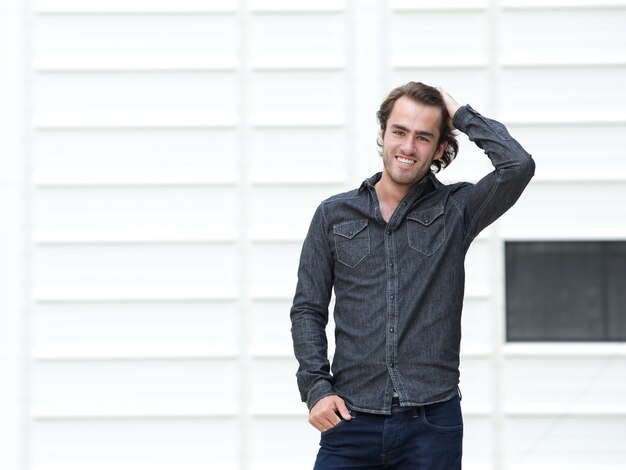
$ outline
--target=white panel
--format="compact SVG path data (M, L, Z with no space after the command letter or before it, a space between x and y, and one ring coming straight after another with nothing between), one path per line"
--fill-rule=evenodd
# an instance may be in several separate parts
M463 447L463 468L487 470L501 470L494 465L493 460L494 450L496 438L493 419L488 417L476 416L470 415L465 411L466 401L464 394L461 404L464 414L463 418L464 424Z
M294 239L303 240L306 235L312 217L316 209L323 200L336 193L340 193L340 188L323 186L307 187L256 187L250 192L249 203L251 218L249 229L250 236L254 239Z
M389 89L413 81L422 82L435 87L441 87L449 93L461 104L471 104L472 108L490 117L490 101L489 97L492 86L487 67L469 67L423 68L417 67L399 68L393 69L390 73Z
M33 311L31 342L32 354L36 357L166 357L210 355L219 356L237 354L239 347L239 316L236 302L217 302L170 302L162 303L146 302L124 303L48 303L36 304ZM288 311L284 316L288 319Z
M486 8L488 4L487 0L388 0L389 7L394 10L411 9L419 10L424 9L460 9L464 10L469 9L477 9Z
M449 166L436 175L443 183L451 184L461 181L467 181L475 183L494 170L491 162L482 149L481 149L468 139L467 135L458 132L459 151L457 157Z
M179 130L175 129L143 130L74 130L36 130L32 145L34 182L39 184L64 183L139 183L236 181L237 175L239 145L236 131L231 129Z
M300 15L288 14L273 15L267 14L251 16L249 33L250 63L253 67L300 67L323 66L340 67L344 65L346 53L345 48L345 20L342 15L332 14Z
M299 0L295 2L292 0L248 0L249 7L254 11L280 11L284 10L289 11L315 11L319 10L324 11L331 10L336 11L346 9L346 0Z
M302 242L282 243L254 243L250 251L250 275L251 295L255 298L293 298L297 280L297 272Z
M531 184L516 204L501 220L500 226L503 236L510 238L520 237L574 239L604 239L623 238L626 234L626 183L586 183L583 189L579 183L574 183Z
M238 194L235 188L119 188L67 188L40 189L35 192L33 206L35 220L34 237L38 240L124 240L183 239L236 238L238 229Z
M299 417L289 418L257 417L250 421L248 427L248 435L250 466L250 470L308 470L312 468L318 447L320 433L307 422L306 413Z
M35 298L48 299L81 299L190 298L218 296L233 296L237 291L238 250L235 244L189 245L138 245L54 246L41 246L37 248L34 257L33 273Z
M157 73L143 74L129 73L49 73L36 75L33 84L33 98L37 105L35 109L35 122L37 126L71 126L82 127L95 126L160 125L230 125L236 121L238 83L236 74L227 72L197 73Z
M626 89L623 85L626 81L626 67L597 67L593 68L577 67L564 67L545 69L506 69L502 71L500 86L501 107L505 122L515 120L535 122L539 121L590 122L597 121L626 120Z
M503 8L520 9L535 9L566 8L570 7L579 8L584 8L588 10L596 9L600 9L612 6L622 6L626 5L626 1L622 0L499 0Z
M342 125L345 121L345 104L346 100L345 75L341 72L258 72L251 74L249 97L249 107L250 119L253 125L307 125L312 124L331 125Z
M298 368L298 364L294 357L289 359L255 359L250 368L249 397L250 411L254 414L280 415L293 413L306 417L308 411L305 403L301 402L295 375Z
M329 181L336 182L343 181L346 176L346 165L356 159L367 158L363 155L347 154L346 130L340 129L324 128L304 129L252 129L249 148L250 155L249 162L251 179L256 182L324 182ZM375 156L376 148L373 143L371 153Z
M35 11L42 12L95 12L99 13L104 12L167 12L169 13L182 11L236 11L239 0L33 0L33 7Z
M462 357L460 369L461 374L460 379L460 387L462 394L462 403L466 411L476 411L484 413L491 411L494 400L493 392L494 388L493 379L493 363L491 357L478 358Z
M492 279L491 271L493 258L488 240L477 239L472 244L466 256L465 264L466 280L465 294L468 296L484 296L489 295L492 291Z
M499 43L502 63L541 63L550 64L562 62L569 63L622 62L626 60L626 9L604 9L595 11L524 11L503 13L500 27L501 37Z
M274 301L270 300L268 301L256 301L251 303L249 311L248 320L250 327L250 333L248 349L252 355L276 355L288 357L293 355L293 348L290 331L291 326L290 319L291 300ZM293 290L295 293L295 285Z
M121 470L202 470L211 469L230 470L238 469L238 439L239 425L235 419L194 419L187 420L182 419L116 420L83 420L37 421L32 426L32 433L30 465L33 470L109 470L113 468Z
M494 315L490 304L489 299L469 298L465 298L463 306L462 321L462 340L461 353L487 353L491 350L491 346L493 334L493 328Z
M623 443L626 430L626 417L582 418L565 414L553 418L534 418L530 417L510 418L506 420L503 429L505 438L503 451L505 468L510 470L535 469L546 470L550 469L559 470L563 469L580 470L593 468L600 470L607 469L616 470L620 468L617 463L626 461L626 448Z
M164 68L187 67L195 68L208 67L234 67L237 63L238 38L237 17L233 15L86 15L48 15L36 17L33 26L33 51L35 68L66 68L89 69L114 68Z
M162 360L144 361L86 361L38 362L32 369L32 400L33 414L37 416L103 416L180 415L236 413L238 407L239 387L237 362L221 360ZM214 380L219 377L220 387Z
M503 372L503 395L507 410L524 410L530 413L541 410L553 413L565 412L584 413L597 411L626 413L626 357L619 356L582 357L578 355L573 357L539 357L507 358Z
M439 13L424 12L395 14L391 16L389 27L391 58L391 65L413 66L440 65L483 64L487 62L487 16L482 13Z
M626 148L626 124L589 124L582 125L565 125L557 124L549 126L512 126L511 132L533 156L537 164L534 180L555 180L559 181L576 180L587 183L599 179L619 179L626 180L626 160L620 152L614 150Z

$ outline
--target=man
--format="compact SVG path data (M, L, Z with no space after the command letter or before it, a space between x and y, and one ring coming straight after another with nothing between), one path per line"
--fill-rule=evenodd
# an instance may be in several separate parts
M463 426L458 385L465 254L474 238L514 204L534 174L534 160L510 135L503 125L480 115L469 106L460 107L447 92L413 81L390 92L378 111L383 169L355 190L328 198L316 209L302 251L291 317L294 351L300 365L296 376L302 399L310 408L309 423L322 432L315 469L401 469L448 470L461 468ZM458 150L453 128L464 133L488 155L495 169L476 184L462 183L443 185L433 174L451 163ZM325 330L333 287L336 299L334 312L336 346L331 375Z

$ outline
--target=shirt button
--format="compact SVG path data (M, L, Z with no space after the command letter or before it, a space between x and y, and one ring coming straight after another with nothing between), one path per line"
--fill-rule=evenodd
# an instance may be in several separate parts
M390 328L389 330L392 334L394 332L394 328Z
M392 294L391 293L390 297L392 300L396 297Z
M392 361L390 365L393 369L395 367L395 363L393 362Z
M389 266L392 267L394 266L393 262L389 262Z
M387 232L388 235L391 235L392 233L391 229L390 231L389 229Z

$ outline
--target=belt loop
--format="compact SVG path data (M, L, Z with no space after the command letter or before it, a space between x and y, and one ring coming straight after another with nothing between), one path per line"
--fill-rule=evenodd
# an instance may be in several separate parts
M416 418L418 416L419 412L419 407L413 407L412 410L412 418Z

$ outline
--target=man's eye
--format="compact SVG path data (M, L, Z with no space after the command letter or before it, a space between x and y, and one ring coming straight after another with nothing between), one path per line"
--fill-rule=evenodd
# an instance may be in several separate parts
M393 134L398 136L402 136L405 134L401 131L394 131Z

